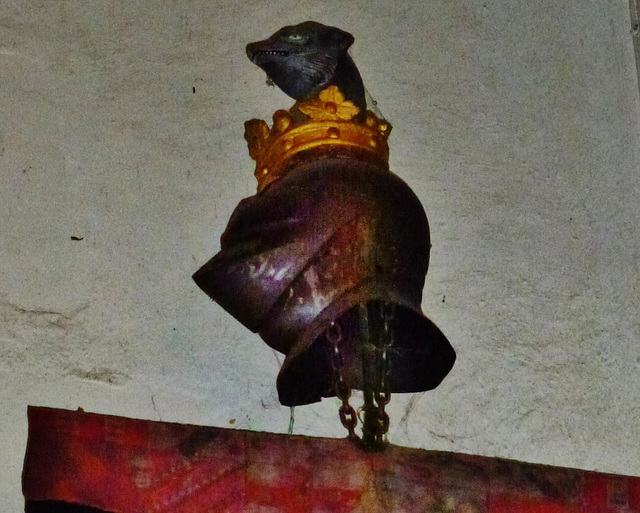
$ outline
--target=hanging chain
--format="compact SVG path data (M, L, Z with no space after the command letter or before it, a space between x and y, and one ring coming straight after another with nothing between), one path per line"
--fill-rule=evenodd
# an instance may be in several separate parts
M389 358L389 354L394 342L394 332L390 325L394 318L395 312L395 304L381 304L381 314L383 321L383 328L381 344L381 350L378 373L379 379L377 390L375 391L374 398L378 408L379 428L377 435L377 441L382 444L384 437L388 431L389 427L389 417L385 410L386 405L390 402L391 397L390 386L390 376L391 370Z
M383 303L379 305L379 315L382 323L375 340L370 340L367 309L366 305L361 305L361 322L365 327L361 344L361 355L363 363L363 394L365 403L362 409L364 414L363 425L363 445L370 450L382 450L385 445L385 437L389 429L389 417L385 409L391 398L391 376L390 355L394 342L394 331L392 325L395 314L395 305ZM344 364L343 357L339 345L343 340L342 328L339 323L332 321L326 333L326 337L332 348L331 364L334 372L336 396L342 401L339 411L340 420L346 429L350 440L358 440L355 430L359 418L349 402L351 390L345 381L343 372Z
M355 433L355 428L357 424L357 414L349 402L351 395L351 390L344 379L343 370L343 359L339 348L339 344L342 340L342 331L340 326L337 322L332 321L326 335L327 340L333 347L331 362L336 381L335 386L336 396L343 402L339 409L339 416L342 424L348 431L348 439L357 441L358 437Z
M385 446L385 436L389 428L389 417L385 409L391 398L390 385L390 352L394 342L394 331L391 324L394 318L395 310L394 306L383 303L378 304L374 303L372 308L380 308L375 317L381 321L373 339L368 332L361 341L361 350L363 366L363 392L364 398L363 445L370 450L382 450ZM361 317L366 312L362 311Z

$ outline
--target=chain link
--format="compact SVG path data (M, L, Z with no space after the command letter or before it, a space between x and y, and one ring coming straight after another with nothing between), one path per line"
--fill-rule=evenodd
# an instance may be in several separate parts
M331 362L335 378L335 390L337 397L343 402L339 409L339 416L342 424L348 431L348 439L357 441L358 437L355 433L355 428L357 424L357 416L356 412L350 404L349 399L351 396L351 390L344 379L343 372L343 359L339 348L339 344L342 340L342 330L339 323L331 321L330 326L326 333L327 340L333 347Z
M389 417L385 410L386 405L390 402L391 397L390 386L390 376L391 370L389 358L389 354L394 342L394 333L390 326L391 321L393 321L395 314L395 304L381 304L381 314L383 321L383 328L381 344L381 349L378 372L379 382L374 397L378 410L379 429L376 438L379 443L383 443L384 438L389 428Z
M361 345L361 354L363 365L363 392L364 398L363 445L370 450L382 450L385 446L385 440L389 427L389 417L385 409L391 398L391 379L390 354L394 341L394 330L392 324L395 314L395 306L382 302L369 304L369 309L374 315L377 328L373 334L363 330ZM368 312L365 310L360 313L368 317Z
M365 406L360 409L364 419L360 419L363 425L363 440L368 449L380 450L384 447L386 435L389 429L389 417L385 409L391 398L390 381L391 370L389 358L394 342L394 331L392 325L395 315L395 305L384 303L379 304L379 313L382 325L374 344L369 338L368 328L361 343L361 347L363 362L367 359L373 365L368 384L363 383L363 391L365 399ZM335 378L335 389L336 395L342 403L339 409L339 416L342 424L348 431L348 438L352 440L360 439L355 432L359 416L349 402L351 395L351 389L344 379L343 369L344 365L343 356L340 350L340 344L343 340L342 328L339 323L332 321L326 332L326 338L332 348L331 363ZM361 314L367 315L365 305Z

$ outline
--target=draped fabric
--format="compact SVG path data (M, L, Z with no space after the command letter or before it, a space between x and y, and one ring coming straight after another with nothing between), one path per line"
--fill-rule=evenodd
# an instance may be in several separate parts
M280 400L283 405L307 404L335 394L330 356L333 350L325 334L331 322L339 323L343 335L339 349L344 355L346 380L353 389L361 387L360 342L380 331L380 320L376 313L381 305L393 305L395 314L391 321L394 343L390 356L392 392L416 392L435 388L452 367L456 355L446 338L421 311L422 290L429 261L430 243L428 222L420 202L404 181L387 170L356 159L342 157L304 160L258 195L245 199L237 206L221 239L221 251L194 275L195 281L207 294L252 331L259 333L266 343L288 356L277 380Z
M384 453L366 453L347 440L312 438L139 420L54 409L29 407L29 435L23 475L23 490L29 513L155 513L301 513L320 512L343 513L390 513L413 512L450 513L640 513L640 478L610 475L475 456L436 452L390 446Z

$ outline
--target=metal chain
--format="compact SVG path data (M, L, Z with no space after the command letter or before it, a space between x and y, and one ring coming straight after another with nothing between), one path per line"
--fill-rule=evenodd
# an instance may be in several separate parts
M370 341L368 336L361 343L363 366L364 417L363 428L363 445L370 450L382 450L385 446L385 436L389 428L389 416L384 409L391 399L390 384L390 377L391 371L389 358L391 349L394 343L394 331L391 323L394 319L395 311L394 305L383 303L373 304L379 308L376 317L382 322L374 339Z
M377 435L377 441L383 444L384 437L388 431L389 427L389 417L385 410L386 405L390 402L391 397L390 386L390 376L391 370L389 358L389 354L394 342L394 330L389 326L395 315L395 304L381 304L381 314L383 321L383 328L381 344L381 350L378 373L379 381L377 389L374 395L375 401L378 407L379 427Z
M335 386L336 396L343 402L339 409L339 416L342 424L348 431L348 439L357 441L358 437L355 433L355 428L357 424L357 414L349 402L351 395L351 390L344 380L343 371L343 359L339 348L339 344L342 340L342 330L339 323L331 321L330 326L326 333L327 340L333 347L331 362L336 381Z
M394 331L391 325L395 315L395 304L380 303L380 317L382 321L382 327L376 344L368 340L368 329L366 330L367 340L361 341L363 352L362 356L363 360L367 359L373 364L371 377L374 381L363 389L365 399L363 429L363 441L368 449L379 450L383 448L385 443L385 437L389 428L389 417L385 409L391 398L390 383L391 368L389 358L394 342ZM335 389L336 395L342 402L338 413L342 424L348 431L348 439L353 440L358 440L355 430L358 420L358 415L349 402L351 395L351 390L344 379L343 371L344 361L339 345L343 338L342 329L339 323L332 321L326 333L326 338L333 348L331 362L335 378ZM366 316L366 307L362 313Z

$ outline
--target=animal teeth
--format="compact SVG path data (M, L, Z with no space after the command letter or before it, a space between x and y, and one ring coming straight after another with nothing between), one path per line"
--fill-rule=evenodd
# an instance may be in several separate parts
M257 52L264 55L276 55L285 56L289 54L289 52L288 51L280 50L261 50Z

